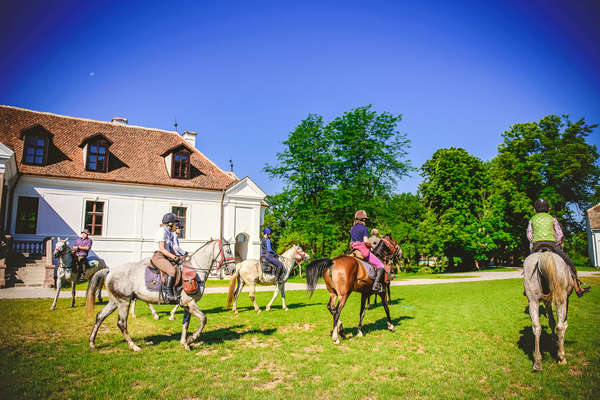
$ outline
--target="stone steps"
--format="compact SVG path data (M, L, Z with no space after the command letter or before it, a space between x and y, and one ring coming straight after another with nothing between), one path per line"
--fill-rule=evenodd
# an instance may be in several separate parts
M44 259L38 255L38 257L26 255L21 256L16 258L14 263L11 266L7 267L7 275L13 286L18 287L26 286L27 287L43 287L46 279L46 268Z

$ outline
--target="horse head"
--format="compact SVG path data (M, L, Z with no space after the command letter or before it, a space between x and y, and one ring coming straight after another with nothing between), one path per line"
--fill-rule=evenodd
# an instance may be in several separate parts
M68 238L62 239L59 237L57 241L53 255L54 258L60 258L70 250L70 247Z
M299 266L303 261L307 261L310 260L310 255L305 252L299 244L296 244L292 247L295 251L294 259Z

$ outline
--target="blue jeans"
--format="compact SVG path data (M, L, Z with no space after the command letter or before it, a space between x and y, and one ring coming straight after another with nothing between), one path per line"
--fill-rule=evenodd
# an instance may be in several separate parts
M284 268L283 264L275 257L270 255L266 255L265 254L264 259L271 263L276 265L281 268Z

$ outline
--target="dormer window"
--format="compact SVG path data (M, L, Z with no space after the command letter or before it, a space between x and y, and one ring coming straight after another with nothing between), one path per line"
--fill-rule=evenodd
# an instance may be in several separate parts
M109 152L108 151L109 144L106 140L102 139L98 139L88 142L86 168L88 171L99 172L107 172Z
M102 134L98 133L83 140L79 147L81 147L83 151L83 160L85 163L85 170L93 172L99 172L103 173L108 171L108 167L110 155L109 148L112 143L109 139Z
M179 179L188 179L190 176L190 152L186 150L182 150L173 153L172 158L172 177Z
M46 165L48 161L48 151L50 139L53 135L40 125L38 124L21 131L20 137L23 141L23 152L22 163L33 165Z

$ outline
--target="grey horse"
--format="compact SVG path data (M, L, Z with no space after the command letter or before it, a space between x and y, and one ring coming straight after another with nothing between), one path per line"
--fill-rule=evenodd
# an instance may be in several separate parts
M159 300L159 292L150 291L146 286L145 279L145 270L150 261L150 257L140 261L123 264L112 268L108 271L102 271L93 277L88 287L86 306L91 317L94 307L94 291L101 279L106 278L106 286L109 296L109 302L96 316L96 320L89 339L90 349L95 350L95 338L104 319L118 308L118 319L117 324L129 346L134 352L142 349L134 343L127 330L127 320L131 301L134 297L147 303L158 304ZM185 349L190 350L189 345L198 339L206 323L207 319L197 305L204 292L204 284L214 264L222 265L226 268L234 265L234 258L229 243L219 240L211 240L187 257L187 260L196 271L200 280L196 294L188 295L182 290L180 304L184 309L184 315L180 343ZM197 330L187 339L187 331L191 315L196 316L201 322Z
M556 337L558 345L558 364L566 364L564 344L564 338L567 325L568 298L573 290L573 280L570 269L560 256L548 251L529 255L524 262L524 288L529 304L528 308L532 323L532 327L535 338L535 345L533 371L542 371L542 358L540 350L540 338L542 330L539 317L539 306L540 300L544 302L546 314L552 331L556 330ZM553 303L556 308L557 318L555 322L552 308Z
M50 310L54 310L60 293L63 282L71 282L72 290L72 298L71 309L75 305L76 284L80 278L80 272L73 272L73 259L68 238L61 240L59 236L53 255L54 258L57 258L59 263L57 271L56 288L56 294ZM97 272L107 267L102 260L93 259L88 261L89 266L86 270L85 277L88 281ZM102 285L100 284L97 291L99 301L102 302L101 293Z

